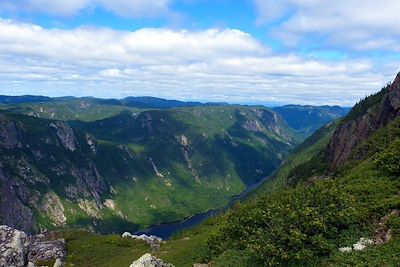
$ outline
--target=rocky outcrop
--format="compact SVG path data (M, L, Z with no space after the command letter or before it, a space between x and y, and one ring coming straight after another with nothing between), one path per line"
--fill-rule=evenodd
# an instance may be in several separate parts
M27 250L29 243L27 236L25 233L6 226L0 226L0 267L6 267L10 266L21 267L26 266L27 262Z
M148 253L141 257L136 261L131 264L130 267L174 267L172 264L164 263L162 260L155 257Z
M258 121L256 120L246 120L242 125L243 128L248 131L255 132L261 132L263 129L260 125Z
M66 149L72 152L76 150L77 142L77 141L75 137L73 129L66 123L64 122L58 121L50 124L50 126L56 129L56 132L59 138Z
M365 238L360 238L360 240L356 242L356 243L351 246L353 247L342 247L337 250L341 251L339 252L346 253L354 251L361 251L368 247L369 246L374 245L374 244L373 240Z
M64 207L60 199L53 191L49 192L44 196L42 209L53 221L56 226L65 226L66 220L67 220L64 214Z
M297 142L290 137L290 134L288 134L288 128L289 128L285 121L276 113L265 109L255 109L253 110L256 116L268 130L274 133L281 138L291 144Z
M194 178L197 183L201 183L201 181L200 176L199 176L197 171L193 166L193 164L190 157L191 147L189 146L189 142L188 138L184 135L182 135L176 137L181 145L182 147L182 153L183 155L188 168L190 170L191 174Z
M65 239L53 240L48 240L45 234L34 236L29 236L25 233L7 226L0 226L0 267L8 267L12 266L15 267L36 266L36 263L41 262L49 262L53 261L55 262L54 266L63 266L66 256Z
M373 236L373 240L375 245L381 245L386 243L391 239L392 233L390 228L388 224L389 219L393 217L400 216L400 210L393 210L390 214L386 215L380 219L378 226L375 231Z
M3 224L6 224L12 227L20 229L24 231L29 231L33 230L34 226L34 220L33 213L31 209L27 204L29 200L27 196L33 198L33 194L29 193L27 188L17 180L11 178L0 169L0 219Z
M102 207L102 195L108 191L108 186L105 179L99 172L97 168L94 164L90 163L89 169L82 169L74 168L71 170L71 174L76 180L76 189L82 197L92 197L95 199L97 206Z
M344 164L345 161L349 158L352 153L354 148L363 141L367 139L370 135L378 129L385 126L396 118L400 113L400 72L394 81L387 89L380 102L377 103L368 108L365 112L350 120L344 121L336 130L329 146L328 159L332 170Z
M18 129L16 123L13 122L9 120L3 115L0 114L0 146L2 146L8 149L10 149L21 146L20 138L20 134Z
M30 242L28 248L27 256L28 262L34 263L41 262L48 262L54 260L55 262L54 266L59 266L64 262L66 255L66 245L64 239L54 240L46 240L46 236L42 234L34 237L30 238Z
M159 250L161 244L164 242L162 238L152 235L149 236L144 234L140 235L132 235L132 234L128 232L124 232L122 235L122 237L126 237L138 240L141 240L148 244L152 249L156 251Z

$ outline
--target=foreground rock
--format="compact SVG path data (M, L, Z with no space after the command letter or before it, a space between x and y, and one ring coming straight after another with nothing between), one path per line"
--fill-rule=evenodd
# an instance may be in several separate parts
M148 244L152 249L153 250L159 250L161 244L164 242L162 238L152 235L149 236L144 234L140 235L132 235L132 234L128 232L124 232L122 235L122 237L127 237L138 240L141 240Z
M36 263L40 262L42 267L44 262L55 262L53 266L58 267L63 266L66 255L65 239L53 240L49 240L45 234L41 234L36 236L28 236L23 232L7 226L0 226L0 267L25 267L23 266L35 267Z
M164 263L162 260L155 257L148 253L141 257L136 261L131 264L130 267L174 267L172 264Z

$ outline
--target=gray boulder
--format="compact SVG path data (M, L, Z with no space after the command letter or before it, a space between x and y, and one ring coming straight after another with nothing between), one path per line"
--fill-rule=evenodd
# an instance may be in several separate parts
M44 234L33 236L28 236L23 232L7 226L0 226L0 267L23 267L25 266L34 267L36 262L42 262L55 261L54 267L59 267L64 265L64 261L66 257L66 248L64 239L52 240Z
M165 264L162 260L155 257L148 253L141 257L136 261L131 264L130 267L174 267L173 265L166 263Z
M29 243L27 236L24 232L16 230L7 226L0 226L0 267L7 267L11 266L20 267L26 266L26 261L27 247Z

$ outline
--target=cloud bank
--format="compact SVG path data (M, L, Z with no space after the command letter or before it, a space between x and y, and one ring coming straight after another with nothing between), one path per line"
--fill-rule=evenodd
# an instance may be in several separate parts
M195 31L147 28L134 31L119 31L107 28L46 29L36 25L0 19L0 94L18 94L25 93L53 95L90 95L102 97L122 97L130 95L149 95L186 100L245 102L259 103L264 102L312 104L333 104L350 105L364 96L377 90L388 81L392 79L396 70L388 67L388 72L376 70L373 62L361 59L351 60L327 61L301 57L293 54L275 54L249 34L235 29L211 29L200 31Z
M258 15L257 24L268 24L273 23L275 27L271 29L270 35L279 39L289 46L295 46L303 44L315 47L332 47L361 52L377 50L393 51L400 52L400 44L398 41L400 37L400 29L398 19L398 14L400 14L400 5L398 0L385 0L381 1L371 0L338 0L332 1L310 0L254 0Z

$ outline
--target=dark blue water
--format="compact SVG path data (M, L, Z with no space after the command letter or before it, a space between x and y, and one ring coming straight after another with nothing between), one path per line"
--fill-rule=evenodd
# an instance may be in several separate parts
M265 178L259 182L248 187L239 195L233 198L228 204L221 208L202 213L197 214L184 220L177 222L165 223L153 226L145 230L139 231L134 234L138 235L143 234L150 235L154 235L162 238L167 239L173 235L180 231L189 229L198 225L205 220L210 217L215 216L223 212L229 208L242 199L264 182L268 178Z

